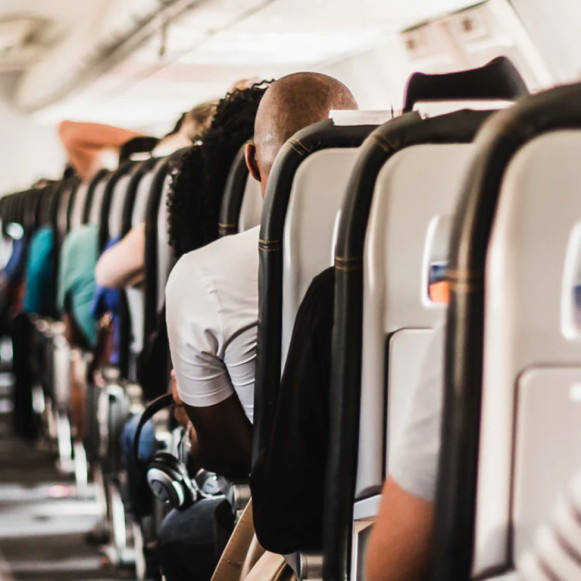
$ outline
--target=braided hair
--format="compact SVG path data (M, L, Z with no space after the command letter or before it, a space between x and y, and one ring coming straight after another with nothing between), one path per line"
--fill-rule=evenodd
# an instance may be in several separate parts
M237 153L244 144L253 137L255 119L259 104L268 87L269 82L261 82L244 89L237 89L229 93L218 103L214 117L210 126L200 137L200 141L185 151L172 171L170 189L168 195L168 212L169 242L178 257L212 242L218 238L218 217L224 189L230 167Z

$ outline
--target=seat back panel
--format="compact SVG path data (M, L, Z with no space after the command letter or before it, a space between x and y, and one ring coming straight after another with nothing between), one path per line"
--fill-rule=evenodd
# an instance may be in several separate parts
M571 333L570 325L563 325L563 316L575 295L575 277L568 276L574 264L569 260L581 220L581 172L579 168L579 152L581 148L581 132L572 130L548 133L529 142L515 156L505 172L487 255L485 283L485 304L483 384L478 478L474 574L505 564L510 551L508 536L511 501L518 502L511 494L518 494L511 477L515 408L515 391L518 377L527 369L540 365L575 366L581 362L581 333ZM564 438L559 453L571 444Z
M386 465L389 472L390 457L398 448L406 418L410 412L414 388L421 379L422 364L434 334L433 329L414 329L406 328L395 332L389 339L388 350L387 382L390 387L387 398L386 407L387 424L385 449L386 455Z
M169 193L171 180L171 176L168 175L165 180L159 209L157 227L157 239L158 245L157 254L158 266L157 270L158 282L157 286L158 298L157 306L158 312L162 309L165 303L165 289L170 272L175 263L175 259L172 247L169 245L168 234L168 220L167 197Z
M113 238L121 234L123 214L123 209L128 185L131 179L131 174L127 174L120 178L115 187L111 202L109 213L108 221L109 239Z
M101 208L103 203L105 192L107 185L108 179L103 179L96 185L92 200L90 213L89 216L89 224L100 224L101 212Z
M135 226L145 221L145 216L147 205L149 195L155 171L155 168L146 174L141 180L138 186L138 190L134 204L132 216L132 225Z
M246 186L242 202L238 224L238 232L243 232L259 225L262 213L263 201L259 182L249 175L247 179Z
M74 204L71 216L71 228L75 228L82 225L84 209L88 194L89 186L89 182L84 182L79 185L76 194Z
M432 329L445 317L445 305L431 302L428 295L428 283L431 261L441 262L448 249L447 236L450 231L437 225L448 224L454 212L466 171L475 151L472 144L425 144L408 147L396 154L383 166L377 178L366 237L364 261L364 291L360 433L356 497L360 498L369 491L380 487L384 478L386 401L393 402L388 406L390 419L397 417L399 423L405 410L398 409L400 403L407 404L414 377L399 368L400 361L412 362L415 367L421 366L427 339L419 329ZM396 339L393 346L397 362L385 348L388 336L404 329L417 329ZM395 365L395 371L386 377L387 354L390 368Z
M327 268L333 265L334 245L334 234L338 216L350 174L357 156L357 148L324 149L311 155L301 165L294 177L284 229L283 319L282 336L282 370L285 362L297 312L301 302L313 278Z
M535 367L525 371L518 381L517 387L516 434L514 457L514 500L512 510L512 519L515 524L513 544L515 561L533 544L535 534L542 522L547 520L559 492L578 470L581 465L581 423L581 366L574 368Z

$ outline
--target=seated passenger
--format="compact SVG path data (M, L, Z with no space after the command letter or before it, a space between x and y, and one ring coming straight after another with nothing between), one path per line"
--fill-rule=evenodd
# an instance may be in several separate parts
M220 101L211 125L200 144L187 150L180 160L174 174L168 195L169 241L178 256L218 239L218 214L229 169L240 148L253 136L255 119L259 104L266 90L265 83L258 83L252 86L233 91ZM172 510L163 521L157 542L161 568L167 581L178 581L182 579L206 581L210 579L218 561L220 546L219 538L229 534L228 523L216 528L215 515L224 499L220 496L201 500L183 511ZM151 352L155 349L154 345L146 344L139 367L143 386L151 383L150 377L158 384L162 383L157 377L155 359ZM180 413L185 413L174 383L174 400ZM158 340L168 339L165 327L158 326ZM190 435L195 443L196 435L192 428Z
M13 371L15 375L15 388L12 392L13 412L13 426L15 433L28 440L34 440L38 434L38 422L33 409L33 387L39 375L39 368L34 357L30 357L34 342L34 328L28 315L32 313L42 316L48 316L52 314L54 307L52 278L53 274L52 254L53 242L52 228L44 227L35 233L29 245L26 267L26 275L23 279L24 289L23 311L11 319L13 358ZM9 318L3 314L2 318L7 322Z
M145 225L142 223L130 230L122 240L107 250L99 259L96 270L96 280L100 286L108 288L123 288L140 284L143 280L145 264ZM195 138L203 133L207 128L211 121L215 111L215 105L212 101L198 106L182 116L173 130L161 140L154 150L154 155L164 155L172 153L181 148L191 146Z
M98 255L99 229L98 225L84 225L69 232L63 242L59 268L57 294L57 308L62 312L65 325L65 337L70 345L85 350L90 350L96 345L97 331L96 323L92 313L92 308L95 292L94 270ZM72 419L77 436L83 437L85 432L85 401L81 386L73 381L71 393ZM72 377L79 376L73 369Z
M50 316L54 310L53 281L53 245L54 239L53 228L49 226L44 226L33 235L28 252L26 279L26 286L24 300L24 310L29 313L33 313L42 317Z
M196 430L197 440L192 446L193 453L200 464L207 469L232 478L248 476L250 472L257 326L258 320L258 239L259 227L244 233L223 238L199 250L183 256L172 272L166 290L167 320L172 359L176 373L179 395ZM314 73L299 73L284 77L270 86L260 104L256 120L254 142L247 145L246 154L248 166L252 176L260 182L263 195L271 168L278 151L289 138L302 128L327 118L331 109L352 109L358 106L348 89L338 81L325 75Z
M226 237L182 257L172 272L166 289L167 321L173 363L176 371L178 392L175 396L177 404L182 402L195 429L195 439L192 443L192 453L202 467L230 477L246 477L250 472L257 320L258 316L258 227L242 234ZM252 176L259 181L264 194L269 173L277 153L288 138L304 127L328 117L330 109L351 109L356 107L355 101L346 87L334 79L316 73L300 73L283 78L270 86L260 104L255 124L254 143L247 145L247 162ZM163 550L165 545L160 535L162 569L169 579L191 578L196 569L187 560L173 561L174 575L168 575L164 564ZM204 522L209 528L212 519L204 517Z
M384 485L380 509L371 536L367 557L367 581L413 581L426 578L430 560L433 533L434 513L440 442L440 432L443 404L444 358L445 327L441 326L436 331L424 362L420 380L415 387L412 402L399 445L390 464L390 472Z
M95 293L95 282L94 271L98 255L98 246L99 226L91 224L81 226L68 233L63 242L59 267L59 273L57 297L57 307L62 313L67 329L66 333L69 343L73 346L78 346L86 349L94 346L96 337L96 325L91 309Z
M168 197L168 228L169 242L178 258L218 239L218 218L228 174L234 159L240 149L254 134L254 123L258 106L266 89L266 82L259 82L235 89L220 100L210 126L197 146L187 150L178 162L172 177L172 181Z

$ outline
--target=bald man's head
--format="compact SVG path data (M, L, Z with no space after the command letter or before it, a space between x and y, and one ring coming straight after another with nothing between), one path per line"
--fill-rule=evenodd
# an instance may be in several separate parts
M347 87L334 78L318 73L296 73L282 78L272 84L266 92L260 104L255 121L254 144L247 147L247 161L251 174L261 182L263 193L266 187L266 182L275 158L283 144L298 131L314 123L327 119L331 110L359 109L357 103Z

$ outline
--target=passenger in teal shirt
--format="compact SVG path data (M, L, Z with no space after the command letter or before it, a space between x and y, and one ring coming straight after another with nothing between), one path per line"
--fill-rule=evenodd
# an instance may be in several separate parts
M24 310L29 313L33 313L42 316L50 316L54 308L53 261L53 228L46 226L39 229L34 235L30 244L26 272L26 287L24 299Z
M95 225L86 225L73 229L65 238L62 246L58 280L57 308L64 313L67 326L67 337L70 343L86 348L94 348L97 333L96 322L92 313L92 306L96 290L95 277L95 268L98 257L98 249L99 227Z

